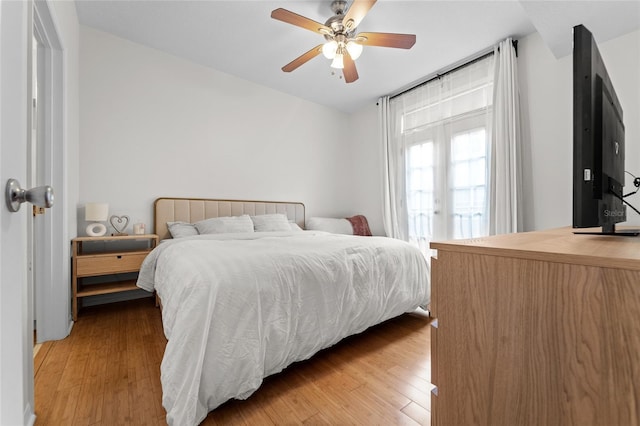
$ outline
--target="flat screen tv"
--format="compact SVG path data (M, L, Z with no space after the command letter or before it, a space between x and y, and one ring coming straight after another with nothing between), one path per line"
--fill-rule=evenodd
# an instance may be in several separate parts
M578 233L614 235L638 235L638 231L616 231L616 224L626 221L626 207L623 201L623 192L625 173L625 128L623 122L623 111L593 36L583 25L577 25L573 30L573 228L602 228L595 232L574 231Z

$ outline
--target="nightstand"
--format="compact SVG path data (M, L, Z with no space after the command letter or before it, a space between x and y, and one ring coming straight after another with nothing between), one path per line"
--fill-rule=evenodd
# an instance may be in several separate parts
M143 261L150 251L158 245L158 235L152 234L144 235L115 236L93 237L80 237L72 239L72 302L73 320L77 321L77 316L83 297L130 291L138 289L135 279L103 283L85 284L84 279L90 277L95 277L138 272ZM128 248L122 248L123 244Z

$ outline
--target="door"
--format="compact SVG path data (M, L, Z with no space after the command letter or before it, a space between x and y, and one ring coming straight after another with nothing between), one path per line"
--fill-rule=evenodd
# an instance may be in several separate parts
M22 208L18 213L11 213L3 200L0 207L0 424L30 424L34 422L33 400L33 364L32 359L33 345L31 312L27 282L27 231L28 209ZM0 183L3 191L7 181L12 177L27 183L27 142L29 137L30 109L30 95L32 20L32 1L0 1Z
M430 241L467 238L473 238L488 235L488 189L487 184L489 140L487 134L487 124L485 115L472 113L459 116L438 124L416 131L405 137L407 144L407 207L409 219L409 235L411 240L427 251Z

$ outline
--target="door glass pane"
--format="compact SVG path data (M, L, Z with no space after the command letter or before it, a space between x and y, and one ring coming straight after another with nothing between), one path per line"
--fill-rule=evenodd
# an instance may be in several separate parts
M410 240L417 243L421 242L430 241L433 231L434 201L434 191L435 187L434 182L435 175L434 166L434 145L433 140L421 143L415 144L409 147L407 159L407 201L409 234Z
M486 155L487 149L486 132L484 128L475 129L454 134L451 141L451 159L450 163L451 175L451 184L450 188L452 204L451 214L452 224L452 238L471 238L486 235L485 222L487 212L485 195L486 191Z

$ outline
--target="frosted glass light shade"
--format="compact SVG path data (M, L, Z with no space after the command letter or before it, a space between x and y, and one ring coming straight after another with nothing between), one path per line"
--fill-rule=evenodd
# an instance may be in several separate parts
M341 53L337 53L334 58L330 66L334 68L341 69L345 68L344 67L343 60L343 56Z
M336 41L332 40L323 45L322 50L323 55L328 59L334 59L338 45Z
M85 206L85 221L93 221L97 222L106 221L108 218L108 211L109 207L107 203L87 203Z
M347 52L348 50L350 57L351 55L352 60L355 60L359 58L362 52L363 48L363 46L353 41L349 41L346 46Z

